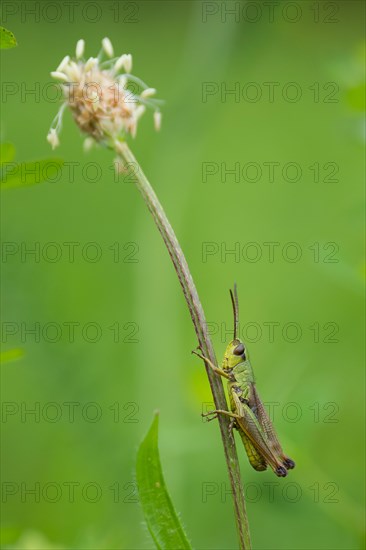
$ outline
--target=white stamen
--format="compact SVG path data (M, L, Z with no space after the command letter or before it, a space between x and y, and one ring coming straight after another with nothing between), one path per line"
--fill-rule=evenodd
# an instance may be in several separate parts
M84 140L83 147L84 151L87 152L91 150L95 143L94 139L90 137L88 137Z
M53 150L60 144L59 139L56 130L57 129L51 128L47 136L47 140L51 145Z
M96 58L90 57L87 61L85 65L85 72L87 72L94 68L97 64L98 66L98 59Z
M70 58L67 54L67 56L65 56L59 65L56 70L56 72L62 72L65 67L66 67L70 60Z
M64 73L59 71L54 71L50 73L53 78L63 81L68 82L69 80L68 76Z
M127 78L123 75L118 78L118 84L119 82L118 88L119 90L124 91L126 90L127 82Z
M83 39L79 39L76 45L76 59L79 59L83 56L85 47L85 42Z
M108 37L104 37L102 41L102 46L104 50L108 57L112 58L114 54L114 52L112 44L109 38Z
M132 121L130 125L130 132L132 137L135 138L137 133L137 126L136 121Z
M156 94L156 89L152 88L148 88L144 90L143 90L141 94L141 98L147 98L151 97Z
M125 54L124 67L127 73L130 73L132 69L132 55L130 54Z
M118 58L114 66L114 71L117 72L123 67L126 72L130 74L132 67L132 58L131 54L124 54Z
M79 65L73 61L69 61L71 62L68 64L66 72L69 78L69 81L74 81L76 82L80 80L80 77L81 73Z
M154 127L156 131L159 131L161 128L161 122L162 116L160 111L155 111L153 116L154 118Z
M146 109L147 108L143 105L138 105L135 110L134 115L137 121L142 115L143 115Z
M124 67L125 55L124 53L123 55L118 58L114 65L114 71L117 72L123 67Z

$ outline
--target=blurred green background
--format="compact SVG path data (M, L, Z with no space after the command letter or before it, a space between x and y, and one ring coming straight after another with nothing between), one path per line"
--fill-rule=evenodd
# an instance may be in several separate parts
M254 549L363 549L364 459L364 371L363 262L362 257L363 203L363 2L277 2L272 20L265 2L107 2L74 4L74 20L63 2L3 2L2 24L17 35L18 48L1 52L2 80L14 88L3 88L1 114L2 139L15 143L18 161L51 157L46 135L58 106L42 95L56 66L82 36L86 41L87 55L97 55L102 37L109 36L117 53L133 53L135 74L157 89L164 100L162 132L155 134L150 113L141 120L136 140L130 143L165 208L185 252L211 328L217 356L221 359L233 325L228 289L237 280L241 309L241 327L248 344L262 400L274 406L276 427L286 450L298 465L286 480L252 470L240 445L239 451ZM200 412L212 400L203 366L190 352L197 343L184 299L163 243L135 187L127 181L114 182L111 153L98 148L85 155L80 134L67 112L57 152L67 166L57 181L2 192L2 241L15 251L2 257L3 349L23 348L23 358L2 365L2 544L4 548L147 549L153 547L138 502L134 478L136 450L151 422L154 409L160 409L160 453L169 490L195 549L234 549L237 544L229 487L218 426L201 422ZM289 161L301 166L299 179L282 175ZM39 17L23 10L37 4L49 7ZM302 256L298 261L287 261L294 251L287 243L295 243ZM40 261L20 250L40 246ZM65 243L75 242L75 262L70 262ZM61 258L52 263L50 243L62 250ZM94 173L87 163L99 163L101 176L93 183ZM93 248L82 248L94 242L102 256L92 263ZM291 101L291 81L302 94L298 101ZM273 182L268 178L268 162L277 163ZM267 82L276 82L273 101L269 101ZM238 85L241 97L220 95ZM268 242L277 242L273 262L268 253ZM40 338L25 332L39 322ZM239 177L223 174L239 163ZM258 101L249 101L254 88L263 92ZM207 82L217 91L203 100ZM73 342L65 323L76 323ZM205 162L215 173L204 180ZM269 323L276 323L274 338L269 338ZM39 487L39 498L26 492ZM226 14L225 7L233 7L236 15ZM262 256L251 262L256 248ZM35 416L24 412L39 407ZM224 253L238 246L236 255ZM260 167L258 182L252 173ZM68 413L74 406L74 422ZM74 499L68 495L73 483Z

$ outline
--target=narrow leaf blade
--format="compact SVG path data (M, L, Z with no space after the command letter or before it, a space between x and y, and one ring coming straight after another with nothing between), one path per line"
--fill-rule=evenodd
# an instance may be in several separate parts
M1 166L6 163L12 162L15 156L15 148L13 144L11 143L0 143L0 166Z
M17 46L17 42L13 33L1 26L0 27L0 49L8 49Z
M14 348L9 350L0 352L0 364L16 360L21 358L25 355L23 349L19 348Z
M156 545L157 549L168 550L190 550L191 546L180 522L166 487L161 466L158 447L158 414L156 414L149 431L139 447L137 458L136 473L140 499L147 525Z

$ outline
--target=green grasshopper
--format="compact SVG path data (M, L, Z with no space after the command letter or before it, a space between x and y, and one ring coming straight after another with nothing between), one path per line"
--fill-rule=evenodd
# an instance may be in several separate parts
M227 345L221 369L216 366L207 358L196 352L192 352L200 357L218 374L228 380L228 391L230 400L231 412L223 410L214 410L201 415L208 418L208 421L212 420L220 414L231 416L230 431L235 427L238 431L243 442L250 463L255 470L260 471L266 470L268 464L278 477L286 477L288 469L294 469L295 462L284 454L271 421L259 396L255 384L253 372L245 345L238 337L239 313L239 307L236 287L235 283L234 292L230 291L234 315L234 339Z

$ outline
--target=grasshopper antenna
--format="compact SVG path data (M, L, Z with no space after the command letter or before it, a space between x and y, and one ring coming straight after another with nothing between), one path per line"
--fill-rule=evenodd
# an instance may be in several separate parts
M233 292L230 288L230 294L233 308L234 320L234 339L237 339L238 330L239 318L239 307L237 291L237 286L235 282L234 284L234 288Z

